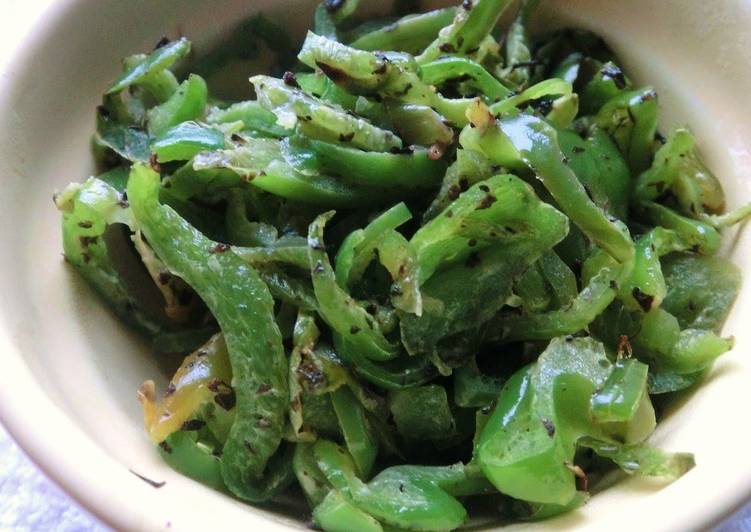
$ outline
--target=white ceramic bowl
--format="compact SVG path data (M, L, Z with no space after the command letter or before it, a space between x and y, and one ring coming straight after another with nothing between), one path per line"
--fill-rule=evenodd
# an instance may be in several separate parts
M0 31L3 38L0 81L0 268L0 410L3 422L31 457L82 504L115 528L138 530L207 530L212 529L283 530L302 527L303 514L288 507L286 514L247 506L184 478L163 464L143 433L135 391L142 381L160 373L145 344L118 323L62 259L58 216L50 199L53 191L92 172L89 148L94 109L105 86L118 73L120 56L147 49L161 36L182 33L197 41L197 49L244 16L258 10L279 14L292 30L302 30L310 19L313 2L296 0L67 0L29 0L5 5ZM731 208L751 199L751 101L751 2L739 0L631 0L551 0L543 5L542 26L561 23L597 30L615 48L635 80L654 84L661 96L663 127L688 124L696 133L705 158L724 183ZM751 320L751 283L746 283L725 331L737 337L736 349L717 364L706 384L664 419L651 441L669 449L695 452L698 466L678 482L663 488L632 478L597 495L583 510L533 527L548 529L579 527L584 530L687 530L709 527L751 495L751 426L746 417L751 399L751 331L741 325ZM741 267L751 264L751 235L735 232L728 235L727 251ZM167 483L158 490L136 478L128 469Z

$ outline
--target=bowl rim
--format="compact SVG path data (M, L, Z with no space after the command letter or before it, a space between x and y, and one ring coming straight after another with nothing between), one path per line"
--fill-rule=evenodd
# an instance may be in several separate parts
M0 351L4 356L4 370L0 374L0 421L25 454L38 466L40 470L83 508L104 524L113 528L127 530L172 528L177 507L161 504L162 508L152 505L153 511L145 513L143 501L153 494L153 488L132 474L75 424L74 420L52 401L24 361L21 349L16 346L5 328L0 328ZM0 26L7 33L1 44L14 43L5 49L0 49L0 94L6 94L14 82L14 72L24 70L23 64L38 52L42 44L48 40L62 16L87 0L28 0L14 10L24 11L24 23L11 27L12 16ZM751 495L751 477L734 483L735 491L723 494L722 502L706 509L701 526L707 529L717 524L746 503ZM86 456L87 466L82 468L75 460L67 460L64 451L77 448L76 457ZM290 530L284 526L256 514L267 530ZM4 122L7 107L0 98L0 123ZM22 398L23 409L16 406Z

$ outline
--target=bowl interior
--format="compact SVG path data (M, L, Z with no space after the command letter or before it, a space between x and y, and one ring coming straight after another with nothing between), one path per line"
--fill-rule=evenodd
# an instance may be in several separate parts
M52 192L93 172L89 149L95 107L106 84L118 74L120 57L149 48L163 35L184 35L195 41L198 55L240 20L259 10L277 18L298 35L308 26L315 2L295 0L122 2L118 0L80 0L62 3L49 11L6 67L0 82L0 172L3 188L0 201L0 343L7 366L0 376L0 411L11 432L45 470L107 522L122 528L197 528L214 524L261 525L268 529L301 526L307 516L295 503L257 510L212 491L173 472L160 459L144 435L135 391L145 379L163 375L163 365L150 354L147 344L120 324L62 259L58 215L51 202ZM663 129L686 124L696 133L704 158L724 183L730 208L751 200L751 116L747 96L751 81L751 8L747 1L727 0L720 5L699 1L552 0L543 4L537 26L544 29L566 25L597 30L620 55L629 74L638 81L653 84L661 97ZM746 284L724 331L737 337L736 348L718 362L707 382L672 408L651 440L668 449L695 452L698 466L677 483L667 487L631 478L596 496L583 510L537 526L558 528L576 525L593 530L627 521L633 526L679 530L710 524L747 496L751 482L751 458L745 448L751 429L737 417L733 407L751 401L751 361L743 356L751 341L751 334L740 325L749 319L750 290ZM726 235L726 252L743 268L751 261L751 235L735 229ZM158 491L129 474L128 469L167 484ZM423 2L427 7L448 2Z

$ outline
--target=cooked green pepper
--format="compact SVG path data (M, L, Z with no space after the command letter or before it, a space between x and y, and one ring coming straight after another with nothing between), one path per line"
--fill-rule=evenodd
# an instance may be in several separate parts
M224 447L221 462L222 476L228 488L238 496L253 501L265 500L283 486L279 484L277 471L271 470L266 478L262 476L267 464L279 445L286 408L288 390L286 361L279 331L273 319L273 301L264 283L253 269L223 245L209 240L189 225L170 208L158 202L159 175L144 166L134 166L128 184L128 195L135 218L151 245L170 269L191 285L207 304L220 324L228 348L233 377L232 382L236 403L235 419ZM247 312L249 305L264 312Z

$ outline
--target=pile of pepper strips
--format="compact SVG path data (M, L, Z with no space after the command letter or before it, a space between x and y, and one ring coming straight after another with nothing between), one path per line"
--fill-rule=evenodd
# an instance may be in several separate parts
M615 464L627 473L676 479L694 464L691 454L667 454L644 443L657 423L652 401L697 384L733 340L717 336L740 286L739 270L717 255L721 229L745 218L748 207L725 215L722 186L700 160L692 133L680 128L664 139L657 129L657 93L634 86L600 38L584 32L563 31L532 40L526 26L537 2L523 2L509 29L495 27L511 1L466 0L458 7L358 24L356 1L322 3L298 56L300 64L280 77L252 76L255 99L235 102L213 99L202 76L175 74L192 47L188 40L162 41L152 53L130 56L98 109L94 151L103 174L72 185L55 197L63 216L64 255L122 319L152 339L157 356L188 353L160 400L150 380L139 390L148 433L168 463L186 475L253 504L268 500L297 483L324 530L449 530L467 522L466 501L488 501L497 520L542 519L573 509L586 502L588 483ZM260 15L243 27L280 51L291 47L273 20ZM249 54L236 41L211 61Z

